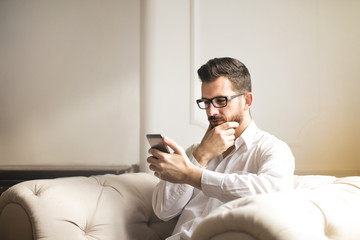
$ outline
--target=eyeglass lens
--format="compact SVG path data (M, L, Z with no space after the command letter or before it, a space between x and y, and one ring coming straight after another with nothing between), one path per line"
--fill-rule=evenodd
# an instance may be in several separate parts
M212 99L203 99L199 101L198 100L198 104L200 108L205 109L209 108L210 101L213 105L213 106L218 108L225 107L227 104L227 98L225 97L216 97Z

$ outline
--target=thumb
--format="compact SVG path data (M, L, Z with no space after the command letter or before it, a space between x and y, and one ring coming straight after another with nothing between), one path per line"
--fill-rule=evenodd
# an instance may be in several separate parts
M163 139L163 140L175 153L183 155L184 153L185 155L185 153L182 147L178 145L175 141L165 136Z

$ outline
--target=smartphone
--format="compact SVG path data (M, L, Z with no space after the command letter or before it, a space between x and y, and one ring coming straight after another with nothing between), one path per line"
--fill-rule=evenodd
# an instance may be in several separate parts
M159 150L166 153L170 153L169 147L165 144L163 140L163 136L160 134L147 134L146 136L151 147Z

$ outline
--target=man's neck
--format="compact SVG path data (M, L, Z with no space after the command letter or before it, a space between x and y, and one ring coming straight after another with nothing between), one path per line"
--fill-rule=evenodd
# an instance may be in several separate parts
M235 133L235 139L236 139L241 136L241 135L250 124L252 121L251 117L249 116L245 117L244 118L240 125L236 128Z

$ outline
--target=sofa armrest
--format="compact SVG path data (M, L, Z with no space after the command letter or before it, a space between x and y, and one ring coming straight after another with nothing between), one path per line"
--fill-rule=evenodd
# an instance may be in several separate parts
M265 240L269 239L284 240L290 239L294 240L313 239L339 239L354 240L359 239L360 235L358 216L360 216L360 189L356 183L360 183L360 179L348 178L343 181L338 180L320 187L288 192L252 196L232 201L218 208L201 222L194 232L191 239L202 240L209 240L226 239L225 236L231 236L235 239L242 240Z
M131 239L163 239L170 234L175 224L175 220L164 223L158 219L153 212L151 205L152 191L158 180L154 177L145 173L134 173L118 175L105 175L89 177L79 177L61 178L49 180L39 180L24 182L10 188L0 197L0 239L5 240L14 239L18 240L27 239L57 239L76 240L93 238L106 240ZM23 235L17 235L22 231Z

